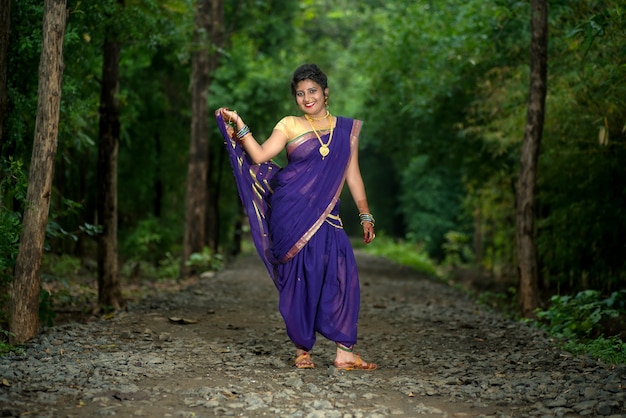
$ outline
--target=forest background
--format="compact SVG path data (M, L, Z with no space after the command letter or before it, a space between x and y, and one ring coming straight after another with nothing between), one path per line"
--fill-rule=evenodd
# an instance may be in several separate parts
M530 1L501 0L361 0L251 0L203 2L215 6L208 27L220 27L219 36L200 30L193 0L137 0L88 2L68 0L58 144L43 266L43 283L66 283L95 268L97 236L103 232L98 219L98 160L105 44L113 37L119 48L119 151L117 162L117 239L122 283L141 276L153 279L179 277L199 262L211 268L222 257L241 251L242 213L227 157L212 115L221 106L237 109L258 138L267 138L278 119L298 111L289 89L290 76L297 65L314 61L330 76L330 112L363 120L359 158L377 231L383 242L401 242L440 265L480 270L481 286L514 295L517 272L515 228L515 192L529 91ZM540 292L545 303L592 291L610 309L624 303L623 290L626 277L626 157L626 6L623 1L549 1L548 93L537 180L536 229ZM43 13L42 1L22 0L11 3L7 58L6 102L0 108L1 131L0 226L0 266L3 306L7 302L18 251L36 123ZM205 205L207 216L202 250L185 251L186 230L193 229L188 213L193 145L194 54L209 45L206 106L207 136ZM349 197L345 195L343 214L348 233L359 235L358 217ZM1 310L0 324L8 324L6 309ZM43 291L41 303L51 296Z

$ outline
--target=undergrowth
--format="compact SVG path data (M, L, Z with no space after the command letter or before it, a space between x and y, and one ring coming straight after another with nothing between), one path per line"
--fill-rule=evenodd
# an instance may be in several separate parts
M19 346L13 345L9 343L9 337L15 335L4 329L0 329L0 357L10 352L14 352L19 353L23 349Z
M436 263L432 261L426 252L419 245L406 242L399 242L378 233L376 237L375 245L371 244L366 246L359 242L355 242L355 246L361 248L366 252L370 254L384 257L405 266L411 267L418 272L436 277L440 277Z
M624 320L626 316L626 290L617 291L606 297L596 290L585 290L573 296L565 295L554 295L551 299L549 309L537 311L537 320L534 324L556 339L558 344L566 350L574 354L591 356L609 364L626 364L626 343L615 334L623 330Z

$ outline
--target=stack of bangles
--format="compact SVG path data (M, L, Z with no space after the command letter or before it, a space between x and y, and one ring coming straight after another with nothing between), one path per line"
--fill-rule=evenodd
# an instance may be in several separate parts
M244 125L238 132L237 130L236 136L241 144L243 144L244 140L244 138L246 135L251 133L250 128L246 125Z
M362 226L364 222L368 222L372 224L372 226L373 228L375 224L375 220L373 216L369 213L360 213L359 215L360 221L360 223Z

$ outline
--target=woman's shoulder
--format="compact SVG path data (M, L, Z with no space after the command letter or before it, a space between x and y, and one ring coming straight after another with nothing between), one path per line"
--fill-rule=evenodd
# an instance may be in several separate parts
M296 126L298 122L298 118L295 116L288 115L286 116L285 116L277 122L275 129L281 129L292 130L294 126Z
M285 134L288 139L293 139L302 129L301 122L299 121L300 117L294 116L289 115L284 117L275 125L274 130L277 130Z
M286 115L279 121L287 121L294 122L296 121L301 118L299 116L291 115Z

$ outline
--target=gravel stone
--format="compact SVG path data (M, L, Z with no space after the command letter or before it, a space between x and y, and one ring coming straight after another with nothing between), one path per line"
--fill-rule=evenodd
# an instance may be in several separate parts
M285 333L277 305L277 293L260 260L253 254L241 256L220 273L202 275L174 292L162 292L142 300L131 300L127 310L106 319L96 317L85 323L69 323L49 328L25 345L22 353L10 353L0 358L0 417L209 417L220 416L311 418L370 418L394 416L446 418L451 417L595 417L626 418L626 365L606 365L592 358L574 356L560 350L540 331L510 320L479 305L457 289L380 258L356 252L361 277L362 301L358 349L366 360L378 362L379 369L372 372L343 372L333 368L334 345L320 337L312 353L316 369L298 370L293 367L295 351ZM184 325L168 319L173 317L193 320Z

